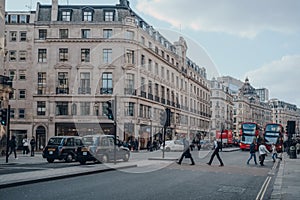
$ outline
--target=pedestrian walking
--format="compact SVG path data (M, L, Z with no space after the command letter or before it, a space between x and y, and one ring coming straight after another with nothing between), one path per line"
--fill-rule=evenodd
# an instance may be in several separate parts
M254 159L255 165L257 165L256 154L256 138L253 138L253 141L250 145L250 156L247 162L248 166L250 161L253 157Z
M214 136L214 143L213 150L214 150L211 156L210 161L206 164L211 165L211 163L212 163L215 156L217 156L218 161L219 159L220 165L219 164L220 167L224 166L224 165L220 157L219 152L219 151L221 147L221 143L218 142Z
M259 147L259 151L260 157L259 157L261 167L262 166L264 166L264 164L265 156L269 153L270 153L267 149L265 145L265 143L266 142L262 141Z
M26 154L24 153L28 154L29 152L29 142L27 136L28 135L25 135L22 141L23 147L23 154Z
M8 158L12 153L13 151L14 153L15 159L17 159L17 152L16 154L17 145L16 136L13 135L10 141L9 140L9 145L10 151L8 155Z
M35 137L33 135L31 141L30 139L31 152L31 156L34 156L35 149L36 143Z
M282 160L282 158L277 156L279 155L278 154L276 147L276 146L273 142L272 145L272 158L274 163L278 157L279 159Z
M185 158L190 158L191 162L191 165L195 165L195 163L190 152L190 146L188 141L185 137L183 140L184 148L184 150L178 162L176 163L180 165L184 157Z
M298 141L296 145L296 150L298 155L300 152L300 141Z

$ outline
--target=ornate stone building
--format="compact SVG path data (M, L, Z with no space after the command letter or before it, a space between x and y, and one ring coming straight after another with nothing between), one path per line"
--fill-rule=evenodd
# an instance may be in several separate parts
M248 78L247 77L244 84L239 90L239 91L238 95L234 96L234 132L237 136L239 132L240 126L242 122L255 122L262 128L264 127L266 123L268 123L272 122L271 108L270 107L268 103L262 102L260 101L260 97L258 96L254 87L252 87L250 83Z
M173 138L178 134L185 134L192 138L200 131L207 132L211 115L210 106L210 92L205 68L200 67L186 56L188 47L184 39L180 38L177 42L172 43L149 24L130 8L128 1L121 1L116 5L58 5L58 0L52 0L52 5L37 4L36 11L26 12L6 12L6 34L7 50L5 72L14 81L15 91L11 98L12 112L11 133L21 137L26 134L30 137L35 134L39 147L44 146L48 138L55 135L81 135L101 133L114 134L113 121L106 117L107 101L116 99L117 103L116 117L117 127L116 133L122 141L131 138L139 138L141 148L145 147L148 140L159 139L163 130L159 120L160 113L167 107L171 109L171 125L167 131L167 138Z

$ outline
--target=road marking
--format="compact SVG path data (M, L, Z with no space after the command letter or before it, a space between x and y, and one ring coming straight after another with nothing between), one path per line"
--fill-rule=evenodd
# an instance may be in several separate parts
M268 176L264 182L256 198L256 200L263 200L266 190L267 189L269 184L271 180L271 176Z

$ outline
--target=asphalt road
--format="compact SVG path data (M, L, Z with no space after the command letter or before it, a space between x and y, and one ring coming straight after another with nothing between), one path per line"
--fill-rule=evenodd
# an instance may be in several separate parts
M215 157L212 167L205 164L210 157L201 157L199 152L193 152L193 156L196 161L196 166L190 166L187 158L182 165L173 164L167 165L161 168L157 168L155 162L148 166L141 166L137 168L133 168L120 171L112 171L103 173L64 179L21 186L1 189L0 194L0 199L67 199L81 199L120 199L124 200L129 199L149 199L153 200L158 199L171 199L175 200L190 199L220 199L224 200L241 199L255 199L261 191L267 177L271 177L270 172L273 166L271 159L267 158L265 167L256 166L255 164L246 165L246 161L250 153L238 151L236 152L228 152L220 153L225 165L224 167L218 167L218 162ZM270 188L266 188L264 195L264 199L269 199L271 191ZM145 167L152 168L158 170L145 170ZM275 181L271 179L269 186ZM140 156L142 154L135 154ZM133 158L133 160L140 158Z

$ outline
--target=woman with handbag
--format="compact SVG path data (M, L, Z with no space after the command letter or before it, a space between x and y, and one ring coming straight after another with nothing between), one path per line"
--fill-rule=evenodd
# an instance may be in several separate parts
M184 150L181 156L181 157L177 163L178 164L180 165L184 157L186 158L190 158L191 162L192 162L191 165L195 165L195 163L190 152L190 146L188 141L185 137L183 140L184 148Z

